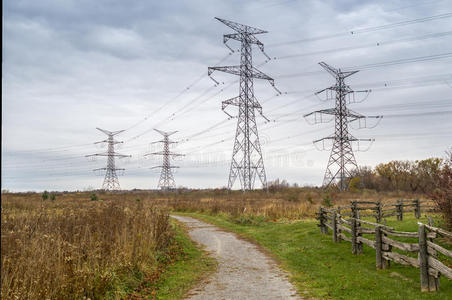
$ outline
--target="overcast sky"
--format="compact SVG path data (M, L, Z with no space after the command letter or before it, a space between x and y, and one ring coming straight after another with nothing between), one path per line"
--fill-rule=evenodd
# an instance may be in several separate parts
M2 155L2 188L16 191L39 190L67 190L100 188L104 178L90 170L106 166L105 158L89 161L84 155L106 151L93 143L106 138L96 127L113 131L128 129L116 138L125 142L116 150L133 158L117 160L117 166L127 168L120 180L122 188L156 188L159 172L149 168L160 163L160 157L144 158L145 152L158 151L160 144L149 144L161 138L152 128L178 132L171 137L179 142L172 150L187 155L174 161L180 167L175 174L176 185L191 187L221 187L227 184L236 119L228 120L221 108L221 101L238 95L237 76L214 72L219 87L207 76L207 66L239 64L239 52L231 53L223 44L223 34L232 33L231 29L213 18L219 17L267 30L266 34L258 35L272 61L268 61L258 49L254 47L253 60L258 68L273 78L283 95L279 96L267 81L255 80L255 94L271 123L258 116L258 123L268 180L283 179L303 185L320 185L330 152L317 150L311 141L334 134L334 122L312 125L302 116L312 111L332 107L335 103L318 99L313 93L334 84L334 78L318 65L321 60L337 68L362 70L346 81L354 90L373 89L364 102L350 105L350 109L365 115L385 115L377 127L370 129L359 129L352 125L351 133L358 138L375 138L374 144L362 143L356 153L357 164L371 166L392 160L412 160L443 156L445 150L452 146L452 1L423 1L372 1L264 0L260 1L190 0L157 1L85 0L7 0L3 2ZM228 43L234 49L240 49L237 41ZM374 120L369 120L368 127L375 125Z

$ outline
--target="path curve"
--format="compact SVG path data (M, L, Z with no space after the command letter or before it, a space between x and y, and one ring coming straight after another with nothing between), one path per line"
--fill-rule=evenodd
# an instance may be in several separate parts
M301 299L296 293L295 289L287 278L287 274L280 270L274 261L264 254L256 245L238 238L235 234L223 231L216 227L193 218L182 216L172 216L177 220L184 223L189 229L189 234L192 239L205 247L218 262L218 271L204 280L201 285L190 291L186 299L200 300L225 299Z

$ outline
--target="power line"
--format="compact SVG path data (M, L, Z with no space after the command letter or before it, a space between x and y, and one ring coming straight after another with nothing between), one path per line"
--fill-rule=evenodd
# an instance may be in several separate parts
M284 45L302 43L311 42L339 37L354 35L365 33L373 32L398 27L420 23L448 18L452 17L452 13L445 13L441 14L422 18L420 18L404 21L377 26L362 28L351 30L347 32L341 32L308 38L296 40L270 44L267 46L272 47L282 46Z
M344 70L357 69L357 68L362 69L368 69L382 67L390 66L409 63L422 62L432 60L443 59L452 57L452 52L443 53L431 55L400 59L389 61L376 63L357 66L345 67ZM276 77L280 79L283 78L287 78L304 76L317 75L323 73L319 71L310 71L308 72L304 72L292 74L284 75Z
M382 47L398 43L413 41L424 40L428 39L444 37L452 35L452 31L445 31L447 32L433 33L429 34L420 36L409 37L407 38L370 43L362 45L346 47L340 47L342 48L337 47L330 49L302 53L294 54L290 54L282 56L275 57L272 59L284 59L310 56L314 55L341 52L353 50L363 49L377 47Z
M130 126L124 131L128 131L134 128L148 120L150 117L156 114L183 95L183 94L187 92L197 84L203 79L206 77L205 72L198 77L190 84L173 97L171 98L154 111L151 113L145 116L144 118ZM217 64L219 64L226 60L232 53L228 53L227 55L220 60Z

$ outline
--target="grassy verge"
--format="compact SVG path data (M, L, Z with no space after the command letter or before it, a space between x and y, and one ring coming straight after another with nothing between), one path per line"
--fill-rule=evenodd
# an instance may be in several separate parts
M216 268L216 263L214 259L210 257L192 241L189 237L184 226L172 220L173 225L175 232L175 239L178 246L179 250L174 258L174 263L170 264L161 274L157 282L143 287L138 292L133 294L131 298L138 299L142 298L147 299L182 299L186 292Z
M254 219L241 218L233 220L225 215L212 216L198 213L183 213L192 216L226 229L240 234L257 242L269 251L281 262L281 266L292 274L291 280L303 297L346 299L449 299L452 294L452 282L446 278L441 278L440 291L435 293L420 293L420 287L419 270L414 268L393 263L389 270L377 270L375 266L375 251L364 244L363 255L351 255L351 244L343 241L337 244L332 241L331 235L322 235L319 231L316 220L311 219L290 223L266 222L258 218ZM408 217L402 222L391 222L387 224L402 230L417 231L417 220Z

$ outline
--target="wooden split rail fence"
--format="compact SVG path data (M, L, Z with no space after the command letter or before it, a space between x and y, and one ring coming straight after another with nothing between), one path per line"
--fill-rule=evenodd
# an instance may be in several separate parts
M386 217L397 216L397 220L403 220L404 214L410 212L414 212L414 216L419 219L422 212L434 212L438 210L437 205L431 202L424 201L417 199L409 200L405 200L398 200L394 203L383 204L379 201L351 201L349 206L342 206L337 208L337 212L344 216L359 218L364 217L375 217L376 222L379 223Z
M382 224L365 221L353 216L346 220L337 210L324 208L320 207L318 214L319 226L322 233L328 234L328 229L332 230L334 242L346 241L352 243L352 254L361 254L364 244L376 250L376 269L386 269L390 267L390 262L392 262L415 267L420 269L421 291L435 291L439 289L439 279L440 275L452 280L452 268L448 267L445 263L440 261L439 254L452 259L452 251L444 248L433 241L440 236L448 238L452 238L452 233L426 224L418 223L418 232L407 232L397 231L393 228ZM416 242L408 242L400 241L394 238L416 239ZM402 254L401 251L408 252Z

